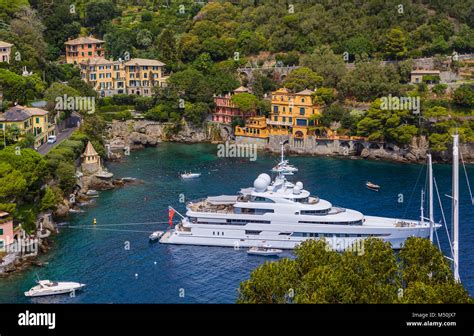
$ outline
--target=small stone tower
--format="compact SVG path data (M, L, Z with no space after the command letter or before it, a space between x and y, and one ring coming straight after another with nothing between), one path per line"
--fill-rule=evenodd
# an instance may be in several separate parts
M100 157L92 145L90 141L89 141L83 154L82 155L82 165L81 163L82 172L86 175L91 175L97 172L101 171L101 166Z

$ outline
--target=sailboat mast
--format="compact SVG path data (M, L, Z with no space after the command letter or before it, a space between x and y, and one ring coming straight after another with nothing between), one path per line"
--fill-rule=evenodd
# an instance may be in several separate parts
M431 154L427 154L428 162L428 177L429 181L428 186L429 191L428 189L429 215L429 221L430 229L429 233L430 241L433 242L433 232L434 216L433 195L433 175L432 162L432 158Z
M456 281L460 281L459 272L459 135L455 134L453 137L453 160L452 169L453 167L452 176L452 216L453 254L453 274Z

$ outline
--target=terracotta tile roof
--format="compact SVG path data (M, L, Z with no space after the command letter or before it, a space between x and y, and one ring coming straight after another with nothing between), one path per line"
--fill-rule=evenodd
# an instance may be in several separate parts
M14 122L23 121L29 119L31 116L23 106L18 105L12 107L6 111L2 114L0 114L0 121L10 122Z
M0 42L0 47L4 48L7 47L11 47L14 45L7 42L1 41Z
M90 37L80 37L75 39L69 40L65 42L66 45L70 45L89 44L100 43L104 43L105 41L89 36Z
M94 148L90 141L89 141L83 154L83 156L94 156L98 155L98 154Z
M163 66L166 64L162 62L157 60L147 59L134 58L130 60L126 62L125 61L125 66Z

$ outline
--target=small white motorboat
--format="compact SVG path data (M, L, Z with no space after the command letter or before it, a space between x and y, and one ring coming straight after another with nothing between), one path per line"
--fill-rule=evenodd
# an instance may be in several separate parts
M251 247L247 252L247 254L252 255L268 256L275 257L279 256L283 251L280 249L271 248L269 245L266 245L262 247Z
M96 190L91 189L86 192L86 196L91 197L97 197L99 196L99 192Z
M151 234L150 233L149 240L151 241L155 241L159 239L164 233L164 231L156 231Z
M39 280L37 285L32 288L28 291L24 293L26 297L31 297L46 296L62 294L68 294L76 291L81 289L86 285L81 283L73 282L56 282L48 280Z
M185 173L181 174L181 178L186 179L190 179L199 178L201 175L201 173L192 173L188 172L190 173Z

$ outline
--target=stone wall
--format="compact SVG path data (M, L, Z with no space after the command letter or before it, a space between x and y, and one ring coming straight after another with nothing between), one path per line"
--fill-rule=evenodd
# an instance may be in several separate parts
M207 123L203 126L199 127L184 123L178 132L173 131L174 124L170 123L162 123L146 120L130 120L126 121L114 121L109 125L107 135L108 140L106 146L109 150L109 155L112 159L123 156L124 151L142 148L146 146L156 146L159 142L166 141L191 143L206 142L220 142L229 140L232 135L228 126L212 123Z

